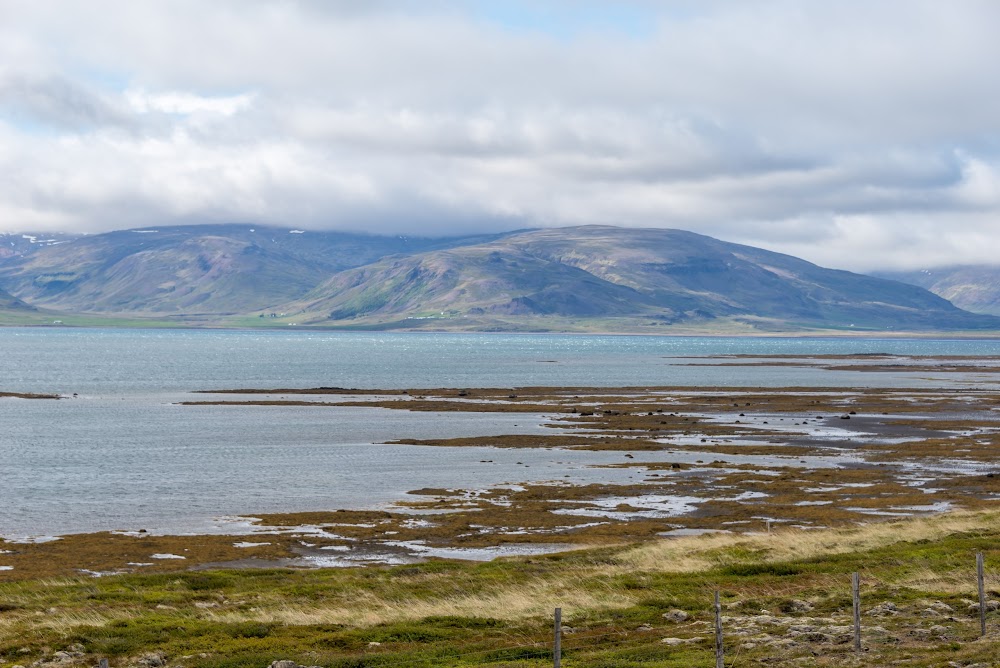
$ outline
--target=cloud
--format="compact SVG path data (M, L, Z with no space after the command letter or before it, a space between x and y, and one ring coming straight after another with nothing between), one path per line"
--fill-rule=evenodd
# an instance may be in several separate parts
M992 31L1000 19L1000 5L990 0L805 3L789 0L678 2L349 2L228 0L164 2L9 0L0 11L0 229L54 228L90 231L174 222L237 221L410 233L442 233L595 223L685 228L853 269L979 261L1000 217L1000 47Z
M0 78L0 111L23 126L68 131L88 131L110 125L118 125L124 122L124 117L114 104L95 91L58 75L41 78L31 78L17 75Z
M131 108L140 113L158 112L187 115L201 112L231 116L250 107L255 96L251 94L244 94L228 96L205 96L183 92L167 92L156 94L151 94L142 89L130 90L124 92L124 97Z

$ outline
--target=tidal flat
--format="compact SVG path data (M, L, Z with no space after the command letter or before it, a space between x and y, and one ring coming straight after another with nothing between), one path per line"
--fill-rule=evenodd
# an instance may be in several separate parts
M194 393L179 403L184 410L228 406L263 411L291 405L322 411L334 407L358 407L435 414L548 416L541 429L531 433L429 439L400 437L389 445L450 449L475 447L479 453L544 450L568 462L594 452L606 455L586 483L530 477L530 464L519 462L525 477L487 486L414 488L401 500L374 508L320 508L305 512L265 513L231 520L218 536L156 536L139 530L66 535L53 540L2 543L0 581L29 577L169 571L216 566L299 567L409 564L435 557L476 559L648 541L697 532L760 533L784 527L806 531L958 510L991 509L1000 499L1000 392L991 388L809 388L651 387L568 387L360 389L330 387L213 389ZM940 363L939 373L968 374L969 368L992 370L991 359L878 356L858 356L881 368L909 368L915 374ZM828 355L794 359L795 364L843 365L846 360ZM744 358L705 359L705 364L744 364ZM793 364L786 355L752 361L756 363ZM484 470L495 464L488 454L479 463Z
M985 382L959 388L929 387L564 387L357 389L336 387L210 390L178 402L181 410L230 406L263 411L294 404L316 411L353 406L431 413L547 415L544 432L430 439L398 438L394 446L551 453L566 459L601 452L611 459L593 466L608 473L608 481L583 483L525 478L487 487L414 488L405 499L377 508L334 508L233 518L230 534L164 535L133 531L65 535L53 540L0 542L0 667L58 660L64 665L83 664L102 654L114 657L113 665L140 665L150 650L161 653L165 665L263 665L280 658L327 666L450 665L545 666L547 610L561 604L571 620L569 665L636 666L711 665L708 589L722 588L735 645L748 662L797 660L800 665L867 665L891 660L917 666L990 660L998 637L977 640L971 557L982 550L991 564L1000 530L1000 398L993 359L887 358L863 361L872 371L980 375ZM854 569L865 573L870 654L854 656L845 630L851 606L844 578ZM704 364L812 364L843 368L859 360L816 358L706 359ZM990 597L1000 594L997 577L988 576Z

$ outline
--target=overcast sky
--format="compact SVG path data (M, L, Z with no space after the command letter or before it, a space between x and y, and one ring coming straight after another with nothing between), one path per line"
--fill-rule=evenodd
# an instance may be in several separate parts
M91 232L171 223L238 222L393 233L433 234L586 224L681 228L793 254L827 266L863 270L1000 260L1000 3L993 0L557 1L315 0L0 0L0 231L59 230Z

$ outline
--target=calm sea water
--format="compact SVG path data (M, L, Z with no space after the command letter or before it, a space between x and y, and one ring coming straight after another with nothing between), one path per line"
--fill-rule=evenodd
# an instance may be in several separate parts
M586 480L626 478L629 472L591 468L594 463L621 460L613 453L438 448L384 445L393 439L541 432L547 416L407 413L373 408L230 407L177 407L194 390L247 387L297 387L328 386L379 388L557 385L612 386L643 385L800 386L959 386L983 383L983 379L927 374L833 372L787 367L691 367L692 357L726 354L789 354L864 353L1000 355L1000 340L781 339L465 334L278 332L0 328L0 390L78 395L58 401L0 400L0 536L17 537L112 529L139 529L174 532L226 530L216 518L234 514L376 506L402 498L407 490L423 487L465 487L551 479Z

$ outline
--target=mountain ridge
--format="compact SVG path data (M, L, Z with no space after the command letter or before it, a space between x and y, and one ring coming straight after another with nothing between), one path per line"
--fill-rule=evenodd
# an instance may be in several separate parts
M177 315L232 314L268 308L299 296L334 273L390 255L443 247L466 240L490 239L496 235L479 235L445 240L428 238L396 236L392 237L340 232L310 232L294 229L232 224L228 225L182 226L134 229L80 237L69 243L38 248L30 253L0 261L0 287L33 304L50 309L104 314Z
M976 313L1000 316L1000 265L956 265L919 270L888 272L876 272L877 276L912 284L926 289L950 301L960 308Z
M742 328L781 331L828 330L907 331L1000 330L1000 319L965 312L921 287L819 266L801 259L682 230L596 226L550 228L448 238L396 237L243 225L207 225L126 230L26 246L21 254L0 259L0 287L26 306L64 312L135 318L157 318L203 326L312 326L363 329L405 328L570 330L575 331L659 331L673 327Z
M813 326L831 325L875 329L898 326L929 329L951 325L961 328L995 327L999 321L969 314L922 289L900 283L817 266L797 258L679 230L636 230L603 226L525 231L481 244L394 258L338 273L304 297L281 307L291 316L310 324L348 320L376 323L403 318L466 317L490 314L577 317L641 317L668 324L733 317L769 318Z

